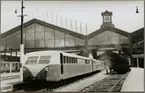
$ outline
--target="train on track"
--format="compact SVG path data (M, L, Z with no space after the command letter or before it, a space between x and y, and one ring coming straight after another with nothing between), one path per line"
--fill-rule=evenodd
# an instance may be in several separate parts
M25 63L23 65L23 81L26 82L33 80L39 80L54 81L58 81L63 80L74 77L90 73L104 69L104 62L99 60L94 60L96 59L81 56L69 53L67 53L59 51L37 51L39 52L35 52L27 53L25 59Z

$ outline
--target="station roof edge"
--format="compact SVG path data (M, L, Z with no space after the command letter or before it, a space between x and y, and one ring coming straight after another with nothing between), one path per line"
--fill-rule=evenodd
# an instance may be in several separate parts
M57 31L61 30L60 31L74 36L84 39L85 37L85 36L79 33L72 31L68 29L66 29L62 27L57 26L46 22L44 21L39 20L34 18L34 19L28 21L23 24L23 27L26 27L32 24L36 24L35 23L48 27L56 29L60 29ZM21 25L19 25L1 34L1 38L3 38L9 35L14 33L15 32L19 31L21 29Z

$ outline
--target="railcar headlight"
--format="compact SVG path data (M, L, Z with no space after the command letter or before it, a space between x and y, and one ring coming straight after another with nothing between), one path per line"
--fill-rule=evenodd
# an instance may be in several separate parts
M51 70L51 67L47 66L49 67L45 67L46 72L47 71Z
M23 67L23 71L26 71L28 69L25 67Z
M20 63L19 65L20 69L22 67L22 63Z

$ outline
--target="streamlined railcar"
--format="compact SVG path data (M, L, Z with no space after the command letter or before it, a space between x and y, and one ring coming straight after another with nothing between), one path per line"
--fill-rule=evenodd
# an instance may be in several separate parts
M58 81L81 75L93 72L98 70L102 70L104 68L103 66L103 62L98 60L93 59L73 54L61 52L62 51L39 51L37 52L33 52L26 54L26 58L25 62L23 66L23 78L24 82L36 79L38 80L43 79L47 81Z

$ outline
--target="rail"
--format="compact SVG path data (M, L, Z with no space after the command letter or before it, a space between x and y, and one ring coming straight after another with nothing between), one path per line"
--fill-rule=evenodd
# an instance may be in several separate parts
M112 87L108 90L108 92L112 92L116 87L126 76L127 75L123 75Z
M122 81L125 80L126 76L127 78L128 73L124 75L119 75L109 76L104 79L89 86L81 90L80 92L109 92L118 91L116 92L120 91L121 86L123 83ZM121 82L122 84L120 84Z

